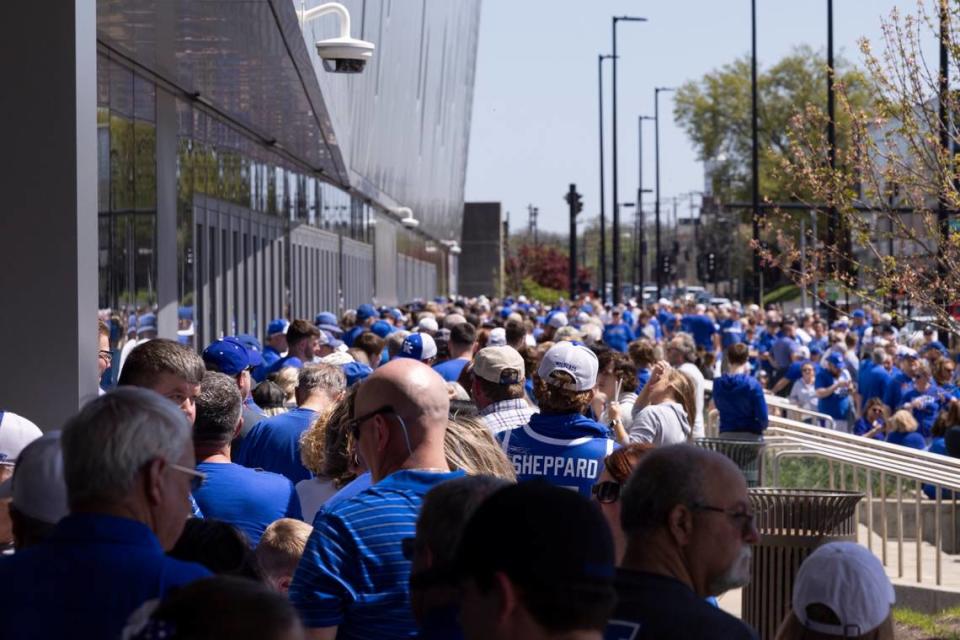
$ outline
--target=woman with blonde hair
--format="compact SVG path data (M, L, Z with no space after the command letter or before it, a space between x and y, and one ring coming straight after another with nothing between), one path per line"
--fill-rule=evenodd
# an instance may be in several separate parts
M923 436L917 433L918 426L918 422L910 411L902 409L895 412L893 416L887 421L885 426L886 432L886 442L921 450L926 449L926 444Z
M677 444L690 441L696 408L693 385L688 377L664 361L660 361L653 366L650 379L633 408L634 419L627 436L629 442L646 443L657 445Z
M284 404L289 408L296 408L295 390L297 386L299 377L299 369L292 367L284 367L267 377L281 387L285 396L285 400Z
M447 463L451 470L462 470L471 475L491 475L505 480L516 481L515 470L501 447L493 437L485 423L474 417L459 415L449 421L445 436L444 445Z

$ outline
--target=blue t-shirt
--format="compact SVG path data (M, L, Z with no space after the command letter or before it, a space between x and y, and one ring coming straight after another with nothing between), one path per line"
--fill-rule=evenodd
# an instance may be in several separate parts
M892 432L886 435L886 442L916 449L921 451L926 449L926 444L922 435L917 432Z
M744 333L742 323L738 320L728 318L720 321L721 341L721 345L724 350L733 345L744 341Z
M818 403L818 411L830 416L836 420L847 420L852 406L849 389L837 388L833 393L826 397L819 398ZM815 378L815 389L831 387L838 379L824 366Z
M268 345L263 348L262 353L263 364L255 367L251 373L254 380L261 383L266 377L271 366L281 359L281 353L277 351L274 347Z
M69 514L57 524L51 536L43 542L17 551L14 555L0 558L0 634L5 638L118 638L130 615L146 601L164 596L172 589L211 575L202 565L168 558L153 532L143 523L129 519L90 513Z
M885 403L892 411L898 409L902 404L902 394L911 386L912 382L911 378L901 371L897 371L897 373L891 376L886 386L883 398Z
M662 333L667 336L673 333L676 329L677 316L668 311L661 310L657 314L657 319L660 325Z
M291 481L279 474L249 468L233 463L221 463L203 462L197 465L198 469L206 474L206 481L193 495L206 517L218 518L236 526L247 535L251 543L255 548L267 526L278 519L286 517L300 519L301 513L298 495Z
M769 351L775 368L780 370L788 368L792 360L792 355L800 346L799 341L794 338L781 334L771 343Z
M726 374L714 381L713 399L719 414L719 432L750 432L760 434L768 427L768 412L762 387L756 379L751 376L741 373L733 375Z
M310 478L312 474L303 466L300 456L300 436L313 422L318 414L314 411L298 407L286 413L268 418L256 424L244 438L236 443L231 456L233 462L251 468L258 468L284 475L295 484L301 480Z
M457 382L461 373L469 361L469 359L455 358L433 366L433 368L446 382Z
M860 417L854 424L853 434L860 436L864 435L874 427L865 417ZM884 440L885 437L882 429L873 435L873 439ZM880 420L882 425L883 420Z
M435 473L413 470L401 470L390 475L350 499L332 508L318 511L311 534L289 590L289 597L307 628L336 627L338 640L378 638L385 640L412 638L417 633L410 605L409 582L411 563L403 557L402 539L414 536L417 518L424 494L443 481L464 476L464 472Z
M861 402L863 406L872 398L877 398L884 399L887 386L891 378L891 376L883 366L878 364L872 364L868 367L868 360L861 362L861 369L859 391L862 398Z
M642 368L637 370L638 387L636 391L637 395L641 392L648 382L651 374L650 369L646 368Z
M362 326L354 326L344 333L342 339L345 344L349 347L352 347L354 342L358 336L362 334L367 329Z
M628 324L609 324L605 326L602 336L602 340L604 344L621 353L626 353L629 343L636 339Z
M514 467L519 481L523 481L538 478L562 487L577 490L585 497L590 497L592 488L601 472L603 459L613 451L614 443L607 428L593 420L578 414L546 414L533 414L528 425L496 434Z
M924 392L920 392L911 384L901 396L901 403L904 405L910 402L918 401L920 406L911 409L912 414L919 424L918 431L924 438L928 438L935 420L940 411L939 392L936 386L931 383Z
M682 327L684 331L691 334L697 346L709 351L713 351L713 337L717 330L717 326L712 319L705 315L699 314L684 316L682 320Z

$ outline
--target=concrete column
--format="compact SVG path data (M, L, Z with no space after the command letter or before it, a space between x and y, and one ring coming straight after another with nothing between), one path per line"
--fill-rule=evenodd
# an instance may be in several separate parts
M5 366L0 393L0 408L26 416L45 430L59 429L84 401L97 394L97 242L96 3L88 0L67 0L59 2L26 2L10 5L0 25L0 37L5 53L0 59L4 98L0 102L0 121L4 122L6 156L0 176L0 191L3 195L3 214L0 218L0 348Z
M157 215L156 235L157 259L158 334L163 338L177 339L178 280L177 223L177 186L176 169L178 146L178 126L175 97L163 90L158 88L156 105L157 127L156 135Z

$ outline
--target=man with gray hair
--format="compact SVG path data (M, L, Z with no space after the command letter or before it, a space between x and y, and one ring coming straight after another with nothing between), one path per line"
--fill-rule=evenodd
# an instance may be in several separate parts
M298 407L289 412L268 418L256 424L244 438L238 442L232 452L232 461L247 467L261 469L284 475L293 483L310 478L311 474L303 465L300 454L300 441L302 433L324 412L334 403L340 399L346 387L346 379L340 366L324 363L303 366L300 370L295 395Z
M231 462L231 444L241 427L241 394L233 377L224 374L208 371L203 380L201 393L197 403L197 414L193 435L194 447L199 470L206 475L206 483L192 494L205 517L218 518L236 526L247 536L252 546L256 546L266 527L276 520L284 517L301 518L299 498L291 481L284 476L259 469L253 469Z
M622 528L626 538L626 549L617 578L618 605L608 625L607 637L628 637L638 640L670 637L691 640L714 638L755 640L755 633L736 618L707 603L705 599L745 585L749 581L751 552L750 546L759 540L744 478L738 468L725 456L687 444L654 449L643 456L623 489L620 500Z
M177 406L154 392L135 388L122 388L91 401L65 425L61 439L63 464L70 514L60 521L48 539L0 561L0 617L3 621L3 636L14 638L118 637L129 615L147 600L162 597L171 589L210 575L203 566L170 558L163 553L174 545L190 512L189 493L204 477L195 468L189 424Z

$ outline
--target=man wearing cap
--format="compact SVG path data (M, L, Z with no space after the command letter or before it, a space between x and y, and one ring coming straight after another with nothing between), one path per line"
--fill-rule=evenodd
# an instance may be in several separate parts
M0 483L0 501L9 502L9 512L14 547L19 550L38 543L47 538L55 526L68 512L60 442L60 431L51 431L33 440L21 451L12 477Z
M770 346L769 354L773 370L771 381L775 384L782 378L792 361L793 354L801 345L796 336L796 320L792 317L788 317L783 320L780 331Z
M286 334L286 341L288 345L287 355L275 361L267 370L267 375L279 371L285 367L301 368L305 364L313 362L315 357L319 354L320 341L323 334L319 329L307 320L296 319L288 326Z
M892 374L884 392L883 400L886 405L894 410L902 404L902 397L912 383L919 364L919 356L915 350L901 345L897 351L899 360L898 371Z
M136 316L131 316L131 323L136 322L136 337L127 341L121 350L118 371L122 372L124 366L127 358L134 348L151 340L158 336L156 315L152 313L142 314L138 319Z
M873 398L883 399L886 387L890 379L890 375L888 371L891 358L886 352L883 346L878 345L862 359L858 379L858 391L860 395L860 403L863 408Z
M346 386L345 376L340 367L331 364L321 363L308 365L301 368L295 393L297 408L258 422L245 437L236 442L231 453L233 461L246 467L263 469L284 475L294 484L312 476L304 466L300 456L300 441L302 433L311 426L318 416L339 400Z
M410 563L403 557L402 540L415 534L416 517L425 494L438 483L465 475L462 471L450 472L444 453L444 442L449 416L449 397L443 379L424 364L408 359L396 359L377 369L357 390L349 429L375 484L333 507L326 506L315 516L314 527L288 593L312 639L352 638L403 639L412 637L416 630L410 606Z
M745 481L739 469L724 455L686 444L657 448L645 453L620 493L621 523L626 539L626 550L617 575L618 604L607 629L606 638L649 640L665 638L755 640L756 634L741 621L707 602L706 598L746 585L750 577L751 546L759 541Z
M677 328L677 317L672 311L672 302L666 298L661 298L658 302L658 310L656 316L663 339L669 339Z
M247 403L251 396L251 381L250 370L263 363L262 357L257 353L246 348L238 338L228 337L213 342L202 352L202 357L207 370L222 373L234 379L243 400L242 409L242 425L237 434L238 439L246 436L256 423L266 417Z
M253 377L255 381L260 382L266 378L269 368L275 363L282 358L288 348L286 334L288 328L290 323L286 319L278 318L270 322L267 329L267 335L262 352L263 364L253 370Z
M744 328L740 318L740 308L729 304L721 306L721 310L723 316L719 323L720 337L720 346L724 353L731 345L744 342Z
M460 619L466 640L540 640L557 639L600 640L615 603L614 580L614 549L610 531L598 509L583 497L542 482L530 482L499 489L478 507L466 525L457 548L456 563L463 593ZM504 544L503 531L510 531L509 543Z
M197 416L193 432L193 441L198 470L206 474L205 483L192 493L205 517L212 517L231 523L246 535L251 545L255 547L267 526L275 520L286 517L299 519L301 515L299 498L290 480L276 473L244 467L231 461L231 444L241 427L241 397L234 380L225 374L208 371L203 380L200 396L197 403Z
M595 354L585 346L570 342L560 342L551 347L544 355L534 379L534 391L541 413L532 415L529 423L521 427L503 432L498 435L520 481L540 478L556 485L576 490L586 497L591 496L591 489L600 473L603 458L613 450L614 443L607 428L582 414L594 398L598 368L598 360Z
M343 333L339 326L335 314L328 312L320 312L315 318L315 323L319 329L329 334L335 338L339 338Z
M421 332L409 334L403 341L397 358L408 358L420 361L428 365L432 365L437 355L437 346L434 340L429 333Z
M479 350L474 359L471 395L479 411L480 416L493 435L528 424L532 415L536 412L525 399L525 369L523 357L514 348L507 346L492 346Z
M845 367L843 355L836 351L831 351L823 360L823 366L815 379L816 394L818 398L818 411L834 418L834 428L839 431L850 434L850 417L853 411L852 399L853 387L851 377Z
M450 336L448 343L450 358L442 363L434 365L434 369L446 382L457 382L461 373L466 365L471 361L476 343L476 327L465 321L454 324L450 331Z
M569 324L567 315L563 311L555 310L549 313L546 317L540 341L543 342L552 341L557 330Z
M370 326L380 317L373 305L369 304L362 304L357 308L356 315L356 325L344 333L342 340L348 347L352 347L355 339L363 332L369 330Z
M629 343L636 339L636 337L628 324L624 322L620 308L614 308L611 312L611 322L604 327L602 338L603 343L615 350L621 353L626 353Z

